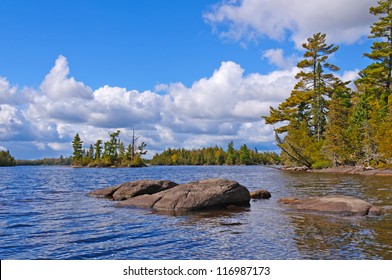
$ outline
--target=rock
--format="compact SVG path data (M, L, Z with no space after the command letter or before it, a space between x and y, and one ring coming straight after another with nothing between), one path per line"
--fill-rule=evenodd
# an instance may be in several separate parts
M167 180L140 180L136 181L123 183L115 186L93 191L88 194L89 196L100 197L104 197L111 198L114 200L124 200L135 196L147 194L154 194L154 193L169 189L179 184L175 183Z
M191 211L215 208L225 207L229 205L239 205L237 206L249 205L250 198L250 194L247 188L234 181L223 179L207 179L179 185L167 190L150 195L145 195L134 197L118 203L114 206L119 207L134 207L149 208L162 211Z
M115 191L117 191L120 187L120 185L115 185L117 186L113 186L102 189L94 190L88 193L88 196L98 197L105 198L112 198L113 195Z
M309 167L305 166L293 166L295 167L287 166L283 166L281 169L281 170L286 171L308 171L309 169Z
M372 206L369 210L368 215L371 216L379 216L383 215L384 212L382 208L376 206Z
M294 209L306 211L325 212L323 213L338 214L348 216L381 215L381 209L380 209L365 201L354 197L349 196L345 196L335 195L337 196L315 197L307 198L303 199L293 198L285 198L278 201L289 205Z
M271 198L271 193L269 191L265 190L258 190L250 192L250 195L252 199L267 199Z
M282 198L277 201L284 204L297 204L301 203L300 199L293 197L289 197L287 198Z

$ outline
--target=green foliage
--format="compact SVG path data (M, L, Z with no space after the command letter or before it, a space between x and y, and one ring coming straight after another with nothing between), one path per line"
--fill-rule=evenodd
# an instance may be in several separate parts
M392 0L379 0L377 6L370 8L370 13L377 17L377 21L371 26L371 34L370 38L375 39L372 44L370 52L363 55L374 61L359 73L360 78L355 81L358 90L352 91L332 73L340 69L328 62L328 57L336 51L338 47L325 44L326 34L316 33L303 44L305 51L303 60L298 63L299 72L296 77L298 81L289 97L275 109L271 108L269 116L264 117L268 124L282 124L279 128L275 129L278 146L282 149L282 162L291 165L303 165L313 168L322 168L334 165L352 165L356 164L376 166L392 166L392 71Z
M74 138L72 143L73 151L73 161L77 164L81 161L84 155L83 147L83 142L80 137L78 133L77 133Z
M331 162L327 160L323 161L318 161L314 163L313 163L311 167L314 169L321 169L328 168L332 166Z
M156 154L151 161L151 165L225 165L236 165L243 164L247 165L256 164L280 164L280 157L275 152L263 152L261 153L256 150L249 150L245 144L238 151L234 147L234 143L231 141L228 145L227 151L225 151L221 148L217 146L199 149L188 150L184 149L167 149L160 154Z
M0 166L15 166L16 164L16 160L15 162L14 156L13 158L8 150L6 151L1 150L0 153Z
M72 159L72 164L76 166L101 167L108 167L112 166L125 167L140 167L145 165L141 156L147 153L145 149L147 145L143 142L139 145L137 150L133 148L137 143L137 139L133 131L132 144L128 144L128 148L125 148L125 144L120 140L120 129L112 133L109 133L109 141L104 142L100 139L97 140L94 145L90 145L88 151L84 150L82 147L83 142L80 138L78 134L76 134L72 143L73 145L74 151Z

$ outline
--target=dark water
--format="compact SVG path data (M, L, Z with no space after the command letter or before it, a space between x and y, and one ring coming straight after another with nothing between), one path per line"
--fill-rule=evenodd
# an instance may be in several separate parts
M76 169L64 167L22 167L0 168L0 259L7 259L392 259L392 214L387 214L381 217L344 218L340 217L306 214L290 211L276 201L280 198L288 196L304 197L314 195L339 194L353 195L380 206L392 205L392 178L386 178L283 172L261 166L225 167L202 166L198 167L152 167L140 169ZM171 216L153 213L143 209L114 208L112 201L87 197L86 192L127 181L142 179L169 179L179 183L213 177L219 177L237 180L250 189L265 188L273 194L271 200L251 201L251 208L241 211L216 211L178 216Z

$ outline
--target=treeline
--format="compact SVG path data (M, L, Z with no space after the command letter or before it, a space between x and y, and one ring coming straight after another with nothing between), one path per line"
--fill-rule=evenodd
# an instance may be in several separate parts
M267 124L279 124L275 130L277 142L282 151L281 157L284 164L291 165L304 165L311 168L321 168L340 165L360 165L380 167L392 166L392 54L392 0L379 1L377 6L370 8L370 13L379 18L371 27L371 37L373 41L370 52L363 55L373 62L359 73L359 77L355 82L356 90L349 89L347 82L342 82L335 73L340 68L331 63L329 58L338 50L338 46L326 44L326 34L316 33L302 45L305 51L303 60L298 63L299 72L296 76L297 82L289 97L275 109L271 107L269 116L263 116Z
M2 151L4 150L0 151L0 166L15 166L16 164L16 162L14 158L7 149L7 151Z
M61 156L58 158L49 158L30 160L16 160L16 165L21 166L35 166L46 165L51 166L49 165L67 166L71 165L72 161L72 157L65 157Z
M133 133L131 143L126 146L119 138L120 129L113 133L109 133L109 141L104 142L100 139L97 140L93 146L91 143L88 149L83 148L83 142L78 133L76 134L72 142L73 150L72 165L77 166L100 167L107 167L111 166L122 167L140 167L145 165L145 164L141 156L146 154L146 145L143 141L141 144L137 144L139 137L135 137L135 130Z
M192 150L182 149L167 149L160 154L156 154L150 162L153 165L248 165L265 164L263 165L272 164L279 164L280 162L279 156L273 152L259 152L256 150L251 150L244 144L239 150L235 150L233 142L229 142L227 152L218 146Z

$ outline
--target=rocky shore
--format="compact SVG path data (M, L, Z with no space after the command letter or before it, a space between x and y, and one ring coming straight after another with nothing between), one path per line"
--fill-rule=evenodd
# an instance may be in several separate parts
M377 176L384 177L388 177L392 176L392 169L386 169L382 168L382 169L368 167L358 166L345 166L333 167L322 169L310 169L304 166L300 166L302 167L281 167L280 170L287 171L298 171L320 173L343 174L354 175Z

